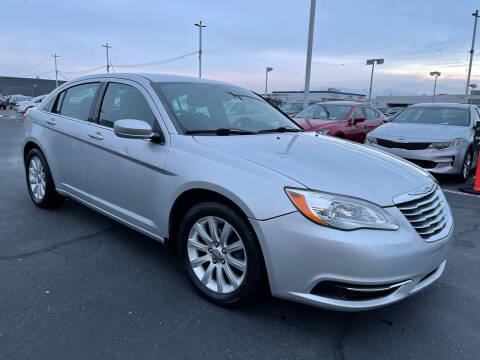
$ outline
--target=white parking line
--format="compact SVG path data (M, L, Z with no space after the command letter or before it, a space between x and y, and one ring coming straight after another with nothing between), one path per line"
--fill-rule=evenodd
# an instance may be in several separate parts
M455 194L467 196L474 197L480 197L480 195L472 194L460 191L448 189L441 189L445 192L453 193Z

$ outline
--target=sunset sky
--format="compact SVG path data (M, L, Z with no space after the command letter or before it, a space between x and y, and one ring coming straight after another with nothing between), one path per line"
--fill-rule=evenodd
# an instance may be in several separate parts
M310 0L241 1L215 0L193 1L179 0L173 1L62 1L35 1L9 2L11 16L2 18L0 76L38 75L42 78L54 78L52 53L57 52L61 76L70 79L87 74L106 71L102 69L84 71L105 66L105 49L100 46L107 41L112 44L111 61L116 72L148 72L171 73L197 76L198 60L196 55L161 64L137 65L165 60L194 52L198 49L198 30L192 25L201 19L207 26L204 31L203 77L235 83L257 91L263 91L266 65L275 68L269 77L269 89L274 90L303 90ZM325 89L331 87L364 93L368 92L370 68L365 65L366 58L385 57L385 64L376 68L374 90L375 95L431 93L433 82L428 72L436 70L442 73L438 83L438 93L463 93L466 80L466 74L473 27L472 13L480 3L473 1L430 0L420 1L339 0L335 1L317 0L311 85L311 89ZM475 55L471 82L480 82L480 58Z

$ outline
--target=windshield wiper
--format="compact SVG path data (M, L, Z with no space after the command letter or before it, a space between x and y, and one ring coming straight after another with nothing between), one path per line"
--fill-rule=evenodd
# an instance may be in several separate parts
M189 130L185 131L185 134L215 134L219 136L236 135L247 135L256 134L256 132L248 131L248 130L229 128L220 128L218 129L211 129L193 130Z
M281 132L279 133L288 132L302 132L303 130L297 128L285 127L280 127L276 128L268 129L261 130L257 132L259 134L264 133L268 133Z

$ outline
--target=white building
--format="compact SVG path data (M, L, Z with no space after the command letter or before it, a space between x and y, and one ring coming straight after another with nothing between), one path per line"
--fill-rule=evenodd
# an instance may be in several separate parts
M309 98L310 102L340 101L346 101L344 100L355 101L365 102L367 99L366 95L362 94L343 92L331 88L331 89L325 91L321 90L311 90ZM273 98L281 100L283 103L288 102L304 102L304 91L273 91L272 96Z
M421 103L433 103L433 95L414 95L410 96L406 95L407 96L378 96L372 99L372 105L378 108L383 108L399 106L402 107L414 104ZM435 102L450 103L467 103L480 104L480 95L468 95L468 100L463 93L463 95L439 94L435 96Z

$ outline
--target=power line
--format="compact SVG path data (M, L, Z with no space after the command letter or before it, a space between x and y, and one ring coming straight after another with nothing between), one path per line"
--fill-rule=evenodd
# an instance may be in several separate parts
M376 14L372 11L362 6L354 0L349 0L350 2L351 3L363 11L376 19L382 23L386 26L394 30L398 33L408 38L417 42L428 46L429 47L434 47L433 45L429 44L426 43L426 42L416 38L393 25L389 22L385 21L382 17ZM440 52L442 50L438 48L437 48Z
M134 64L120 65L118 64L114 65L118 68L119 67L140 67L158 65L178 60L180 60L193 55L198 54L198 51L194 51L183 55L163 60L156 61L147 63L138 64Z

